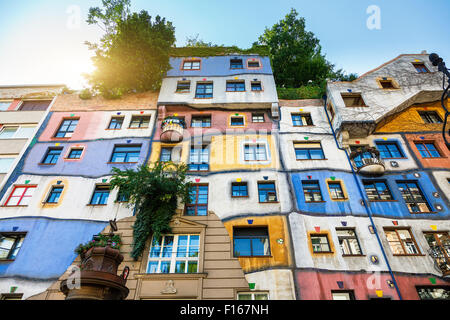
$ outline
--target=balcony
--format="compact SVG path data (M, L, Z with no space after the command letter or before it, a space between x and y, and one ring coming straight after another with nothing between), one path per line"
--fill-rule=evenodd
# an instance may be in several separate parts
M363 175L370 176L379 176L383 175L385 171L385 167L383 162L380 158L380 152L376 148L368 147L363 147L352 152L351 151L350 157L354 170L359 173Z
M435 246L431 246L429 250L428 251L429 255L434 259L435 266L438 270L442 272L444 279L449 280L450 280L450 244L446 244L446 245Z
M184 129L186 128L185 120L175 117L167 117L162 121L161 126L162 131L159 139L163 142L168 142L177 143L182 141Z

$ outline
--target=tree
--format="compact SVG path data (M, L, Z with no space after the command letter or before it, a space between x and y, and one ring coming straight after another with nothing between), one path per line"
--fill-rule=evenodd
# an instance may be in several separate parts
M103 0L104 11L98 8L90 8L87 23L92 24L97 23L106 33L101 39L99 44L88 43L89 49L95 51L95 55L92 59L95 69L87 78L93 89L99 92L106 98L117 98L126 93L158 90L164 76L170 68L169 57L170 48L175 44L175 29L171 23L158 15L154 20L145 9L138 13L129 13L129 0Z
M199 39L199 34L194 35L196 36L188 37L186 38L186 42L185 47L195 47L193 48L200 47L220 47L217 45L215 45L211 42L205 42L201 39Z
M179 164L175 164L171 162L156 162L150 167L146 165L141 165L136 171L129 169L123 171L117 168L113 168L113 175L110 181L111 189L118 188L120 193L129 199L128 206L130 207L134 206L136 213L136 220L133 226L133 249L130 255L136 260L140 257L145 247L146 242L152 235L158 237L165 233L170 233L171 229L169 224L178 206L179 200L181 204L189 202L189 191L191 184L186 179L187 165L183 163Z
M285 16L285 18L270 28L266 28L264 34L259 37L258 43L269 47L275 81L279 87L292 88L298 88L304 86L318 86L325 87L327 77L336 80L347 77L341 70L334 72L334 65L327 61L321 51L320 41L315 37L314 33L310 32L305 29L305 18L299 17L296 9L291 9L290 13Z

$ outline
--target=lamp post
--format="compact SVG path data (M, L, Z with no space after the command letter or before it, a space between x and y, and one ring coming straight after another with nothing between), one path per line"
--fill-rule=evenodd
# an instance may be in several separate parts
M447 139L445 135L446 131L447 121L448 118L450 113L448 109L446 108L445 103L445 97L449 95L448 94L450 87L450 72L442 58L437 54L433 53L429 55L429 59L433 66L437 66L438 67L438 71L442 72L444 74L443 83L443 87L444 91L442 96L441 99L441 104L443 108L445 111L445 115L443 129L443 133L442 131L444 141L445 141L447 147L450 151L450 143ZM447 80L448 84L447 86L445 82L447 76ZM450 128L449 130L449 136L450 134Z

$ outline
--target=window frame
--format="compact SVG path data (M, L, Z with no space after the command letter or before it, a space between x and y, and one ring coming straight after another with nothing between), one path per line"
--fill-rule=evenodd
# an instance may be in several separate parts
M278 203L279 201L278 197L277 188L275 181L259 181L257 182L258 192L258 201L260 204L265 203ZM273 189L269 189L274 191L265 191L265 195L266 201L261 201L262 196L261 192L264 192L264 190L270 190L267 188L262 188L260 187L264 185L273 185ZM275 198L272 202L268 200L270 195L271 195L274 194Z
M244 67L243 59L241 58L233 58L231 59L230 60L230 70L243 69ZM235 63L234 65L233 62L234 61L240 61L240 64ZM236 65L240 65L240 67L235 67Z
M60 124L53 137L53 138L60 139L70 139L75 131L77 126L78 126L80 118L63 118ZM67 130L64 130L63 132L62 128L66 122L70 122L69 123L67 126ZM72 131L68 130L73 126L73 122L76 122L75 126L73 127ZM64 133L64 136L61 137L57 136L61 133Z
M431 111L423 110L419 110L421 111L418 111L419 116L421 117L425 124L442 124L443 122L443 121L438 112L433 110ZM439 121L435 122L434 120L436 119L432 119L432 115L433 116Z
M187 162L188 167L188 171L203 172L209 171L210 169L210 144L204 143L200 145L190 144L188 163ZM200 161L193 162L191 158L195 157L199 159ZM207 161L203 161L205 157L207 157ZM204 168L207 167L206 169L201 169Z
M57 162L62 153L63 149L63 147L48 147L48 148L44 156L39 164L42 165L56 165ZM55 154L50 154L54 151L59 151L59 153ZM46 162L49 157L51 158L50 162Z
M131 164L138 163L141 154L142 148L142 144L116 144L118 145L114 145L114 146L110 159L109 163L112 164ZM139 147L138 158L138 160L136 161L131 162L127 161L130 157L129 156L130 152L131 154L135 154L138 152L136 151L129 151L117 152L116 149L119 148L123 148L126 147L130 148L135 147L135 148ZM124 160L123 162L119 162L113 161L116 153L125 153Z
M368 107L363 97L362 93L345 92L341 92L341 97L343 101L346 108L364 108ZM348 99L355 99L355 101L360 102L363 104L359 104L355 105L356 104L349 105L347 104L348 100L347 102Z
M192 184L190 188L195 187L196 190L195 195L195 203L191 203L191 202L185 204L185 208L184 213L185 216L208 216L209 214L208 210L209 202L209 184ZM198 203L199 198L200 194L200 187L206 187L206 204L204 203ZM199 215L198 212L199 207L204 207L206 214L203 214ZM193 214L188 214L189 208L194 208L194 210Z
M109 197L111 193L110 186L109 184L96 184L93 191L88 205L91 206L107 206L108 204ZM98 203L94 203L94 201L96 194L101 194L99 198L97 199L99 199ZM107 192L105 191L101 191L103 190L107 190ZM106 197L104 197L104 194L106 194Z
M108 125L108 126L106 130L121 130L123 125L124 120L124 116L112 116ZM121 122L116 121L114 125L114 128L111 128L111 124L112 125L114 120L116 120L119 119L120 121ZM121 125L119 126L121 127L117 128L117 124Z
M251 81L251 83L250 87L252 92L262 92L263 90L262 82L260 81ZM259 85L258 88L260 89L256 90L255 91L255 86L258 85Z
M375 144L377 149L380 153L380 158L383 159L407 159L406 155L403 151L398 142L394 141L387 141L380 142L382 141L376 141ZM391 145L395 146L397 150L400 155L400 157L393 157L393 153L392 152L387 146L391 146ZM385 157L383 156L385 152L389 153L389 157ZM380 150L380 146L386 146L385 150Z
M37 187L37 185L14 185L8 197L3 206L6 207L24 207L29 205L27 204L21 204L21 203L25 197L28 198L32 198ZM13 196L14 192L19 188L23 188L25 189L20 196L20 198L16 205L8 205L12 197L16 197L18 196ZM24 195L27 193L28 189L34 189L31 195Z
M176 88L175 93L190 93L191 87L191 81L189 80L187 81L183 80L181 81L177 81L177 85ZM187 88L182 89L181 86L183 85L187 85Z
M348 300L356 300L354 290L331 290L331 294L333 302L334 301L342 301L342 299L334 299L334 294L348 294L349 299L346 299L343 301Z
M23 245L23 243L27 234L27 232L12 232L0 231L0 239L1 241L2 237L7 238L15 238L14 242L12 246L8 251L8 255L4 258L0 258L0 262L11 261L15 261ZM17 253L14 254L14 253L17 249Z
M322 145L320 141L311 141L305 142L293 141L294 152L296 160L297 161L301 161L320 160L327 160ZM311 151L317 151L320 150L321 156L321 158L315 159L313 159L311 155ZM306 159L299 159L297 151L306 151L306 155L309 157ZM311 145L313 144L317 144L321 147L320 148L316 147L298 147L301 145Z
M148 252L145 273L148 274L196 274L200 272L201 239L202 240L201 234L197 233L174 233L172 234L164 234L160 237L158 257L152 257L152 250L155 246L155 236L151 238L149 251ZM181 262L180 261L185 263L185 271L188 271L189 264L190 260L196 262L196 272L176 272L177 262ZM183 251L179 251L180 247L179 246L181 236L188 236L187 240L186 253L186 257L178 257L178 253L183 253ZM171 246L172 250L170 253L170 257L164 257L166 247L165 242L167 237L173 237L173 241ZM169 272L161 272L162 262L169 262ZM198 247L190 245L191 236L194 236L198 237ZM150 268L149 267L151 262L157 262L156 272L149 272ZM192 247L196 247L197 257L191 257L188 256Z
M150 125L151 117L151 115L132 115L128 129L148 129ZM137 117L139 120L139 122L138 126L132 126L136 121ZM146 118L148 118L148 121L146 121ZM146 126L143 125L146 123Z
M311 245L313 255L314 254L326 254L333 253L333 252L330 239L328 233L320 233L314 232L307 235L309 236L309 240ZM312 243L313 237L320 238L324 238L328 241L326 243L328 246L329 251L315 251L315 248L313 242ZM322 247L325 243L319 242L320 246Z
M248 186L248 182L232 182L231 185L231 197L234 198L249 198ZM237 195L233 194L235 193L234 187L238 187L242 187L245 186L245 195ZM237 193L242 193L242 192L241 188L237 189Z
M319 180L303 180L301 181L302 185L303 195L305 199L305 203L321 203L325 202L323 197L320 185ZM313 195L318 193L316 192L307 192L307 190L311 190L309 188L305 190L305 185L316 185L317 187L318 188L312 190L317 190L321 200L315 201L317 200L311 201L307 200L306 194L309 194L313 200L315 198Z
M196 71L201 70L201 59L184 59L181 64L181 68L180 69L184 71ZM194 67L194 63L198 63L198 68L192 68ZM190 68L186 68L186 64L189 64L190 62Z
M417 180L396 180L397 186L401 195L402 198L408 209L411 214L422 214L431 213L433 212L430 203L421 188L420 185ZM417 204L424 203L427 207L429 211L419 211L415 212L410 210L409 203L416 204L417 207L420 208ZM416 200L412 191L410 191L410 186L409 188L408 184L415 184L416 188L419 192L419 193L423 200L422 202L416 201L414 200ZM400 190L400 185L398 184L402 184L406 185L408 192L407 192L413 201L406 199L405 198L404 194L405 193Z
M214 97L214 85L212 81L202 82L204 81L198 81L196 84L196 89L194 98L197 99L213 99ZM204 91L203 93L199 93L199 89L205 90ZM206 92L210 90L211 91L210 93ZM205 88L200 88L200 86L202 86ZM210 87L210 88L208 87L209 85Z
M348 227L337 227L335 228L338 241L338 243L340 247L342 252L342 256L348 256L346 257L357 256L364 256L361 246L358 235L356 231L356 228ZM359 249L359 253L353 253L352 247L350 246L348 241L345 240L356 240L356 244L357 244ZM339 231L352 231L354 235L352 236L345 236L339 235ZM347 248L349 248L350 252L351 253L345 253L345 249L344 251L341 241L342 240L344 241L342 242L347 242Z
M59 201L64 190L64 185L53 185L50 190L46 198L45 203L46 204L57 204ZM56 199L56 201L49 201L50 199L55 193L54 194L55 189L60 189L60 191L55 194L57 194Z
M212 119L211 115L193 115L191 118L191 122L190 124L192 128L210 128L211 126ZM199 126L193 126L194 120L194 119L197 121L201 120L201 125ZM206 126L203 124L210 124ZM206 119L209 121L204 121Z
M269 160L268 147L266 143L264 142L260 143L256 142L255 143L251 142L245 142L243 145L243 158L245 162L265 162ZM263 153L259 152L263 146L264 150L264 159L259 158L262 154ZM253 159L249 158L247 158L247 154L253 157ZM246 151L248 150L249 152Z
M227 80L226 83L226 92L244 92L246 91L246 87L245 80ZM233 90L230 90L231 89Z
M234 115L232 116L230 116L229 126L232 127L245 127L246 123L246 121L245 116L241 115L238 116ZM238 118L242 119L242 124L233 124L233 119L237 119Z
M272 253L270 239L269 225L264 225L266 226L260 225L262 226L255 226L251 227L243 226L233 226L233 257L238 258L246 258L271 257ZM243 240L247 239L250 240L250 255L236 255L236 247L235 240L239 240L239 239ZM263 252L263 254L255 254L253 247L253 241L258 239L265 239L268 243L267 252ZM261 230L265 231L265 235L236 235L235 233L238 229L247 231Z
M411 227L383 227L384 233L385 231L386 240L388 243L390 249L393 256L422 256L421 250L420 249L415 239L413 233L412 235ZM409 254L405 248L404 241L408 240L412 240L414 246L417 252L413 254ZM392 242L400 242L402 249L403 253L402 254L398 254L394 253L394 252L391 245ZM403 241L398 232L398 230L405 230L409 232L410 238ZM388 239L387 232L392 232L395 231L396 236L399 241L389 241Z
M83 147L73 147L69 148L67 155L65 158L67 160L80 160L82 158L84 151L85 148ZM71 157L72 152L76 151L75 152L81 151L81 154L80 152L79 157Z
M412 62L413 65L415 69L418 73L430 73L430 71L427 66L426 66L424 62ZM418 67L420 67L420 71L419 69ZM425 71L422 70L425 69Z
M242 292L237 292L237 295L236 300L245 301L260 301L269 300L269 292L263 291L244 291ZM250 299L239 299L240 294L241 295L248 295L252 298ZM266 297L266 299L255 299L256 294L257 295L265 295Z
M365 179L362 181L366 194L366 195L369 201L374 202L392 201L396 201L393 196L392 192L386 180L371 180ZM387 191L388 191L390 199L382 199L382 196L379 191L376 185L377 183L381 183L385 186ZM373 186L375 191L376 191L377 199L371 199L368 193L366 186L370 184Z
M343 182L339 180L328 180L327 182L326 180L328 191L329 191L330 199L333 201L348 201L348 195L347 195L343 186ZM332 190L336 190L331 188L330 189L330 184L335 184L339 185L341 193L342 193L342 199L341 197L335 198L334 199Z
M435 141L414 141L414 144L421 157L424 159L430 159L443 158L442 154L434 142ZM432 152L436 152L439 156L434 156L433 157ZM434 150L430 150L429 146L433 146ZM425 149L421 149L420 150L419 145L423 147ZM423 156L425 152L429 156Z
M314 126L311 115L310 113L291 113L291 117L292 125L293 127L297 127ZM299 117L299 119L294 119L294 117ZM297 124L295 123L301 122L301 124Z

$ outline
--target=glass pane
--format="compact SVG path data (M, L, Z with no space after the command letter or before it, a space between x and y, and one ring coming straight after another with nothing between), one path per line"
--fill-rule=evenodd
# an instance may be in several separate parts
M268 295L266 294L254 294L254 298L256 298L253 300L268 300Z
M158 263L157 261L151 261L148 263L147 272L148 273L157 273Z
M177 261L175 267L175 273L185 273L186 263L185 261Z
M235 237L234 242L234 255L237 256L251 256L251 240L249 239L242 239L238 238L237 240Z
M252 300L252 295L250 294L239 294L238 296L238 300Z
M188 268L187 272L190 273L197 273L198 267L198 262L196 261L189 261L188 264Z
M267 238L259 238L255 239L252 239L252 251L253 249L252 255L255 256L260 256L269 255L269 239Z
M170 271L170 261L161 261L160 272L161 273L169 273Z
M7 173L11 167L15 159L13 158L0 158L0 173Z

